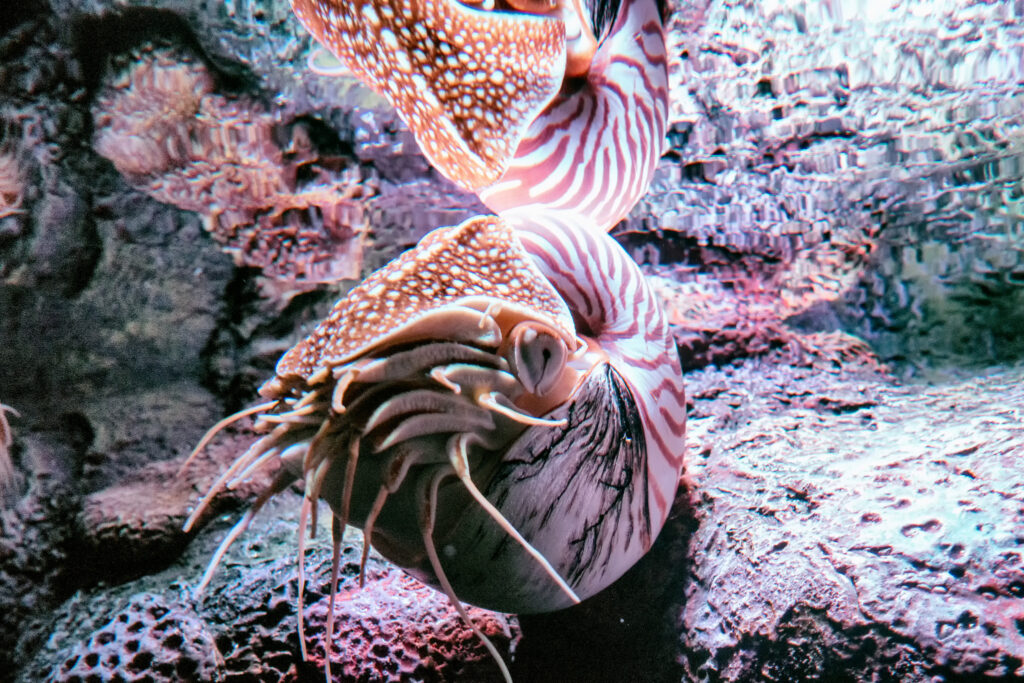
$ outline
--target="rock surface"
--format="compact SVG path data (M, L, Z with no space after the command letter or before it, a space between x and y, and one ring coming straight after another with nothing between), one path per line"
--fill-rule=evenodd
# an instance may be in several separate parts
M272 502L246 535L229 550L206 592L198 597L193 590L226 527L207 535L176 564L162 571L105 591L78 594L56 612L47 644L22 670L20 681L54 680L67 681L112 680L117 673L129 680L262 681L321 681L330 575L330 547L323 539L306 545L305 635L310 661L301 659L296 617L298 582L295 547L300 497L291 492ZM475 635L464 625L444 596L414 581L372 552L367 567L365 587L358 587L362 544L350 539L342 546L341 577L331 652L334 672L343 680L502 680L496 665ZM520 637L516 618L471 608L469 614L506 659ZM330 535L326 527L319 529L321 539Z
M1024 553L1024 423L1024 366L934 386L901 385L877 376L848 377L826 374L818 368L751 362L737 368L704 370L689 377L696 404L690 416L697 529L691 538L685 604L679 612L680 654L687 678L709 680L803 680L818 676L831 680L961 680L977 676L1011 680L1024 676Z

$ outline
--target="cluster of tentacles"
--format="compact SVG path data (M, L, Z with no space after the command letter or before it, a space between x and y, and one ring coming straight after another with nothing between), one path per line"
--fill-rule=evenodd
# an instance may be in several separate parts
M226 549L268 499L298 478L306 483L301 539L319 500L327 501L333 513L335 560L330 590L333 614L341 539L346 523L362 528L366 541L406 571L445 592L468 623L460 600L503 611L534 612L563 608L607 587L647 551L666 519L682 469L685 408L678 356L665 317L637 265L606 233L644 194L662 149L667 111L667 77L662 19L655 0L633 0L590 6L580 0L514 0L467 5L451 0L292 0L297 17L346 68L391 101L433 164L450 179L478 193L495 214L437 230L349 292L309 336L284 355L260 392L268 401L226 419L213 428L192 456L226 423L251 415L261 436L218 480L186 523L191 529L217 492L272 464L283 463L274 482L224 540L202 582L204 587ZM491 644L478 631L503 670L509 672Z

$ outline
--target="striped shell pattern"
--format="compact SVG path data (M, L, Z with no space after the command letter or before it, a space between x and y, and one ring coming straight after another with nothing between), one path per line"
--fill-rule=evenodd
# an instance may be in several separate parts
M304 521L322 499L333 512L336 549L346 523L363 529L365 541L407 572L447 593L467 622L460 600L509 613L557 610L603 590L645 554L665 522L682 471L685 404L678 354L659 304L635 262L606 234L645 193L662 148L667 116L667 69L661 16L655 0L624 0L609 8L572 0L521 0L473 5L450 0L291 0L299 21L353 73L389 100L417 138L425 155L446 177L475 192L494 213L435 231L351 290L309 336L282 357L272 378L259 391L267 401L238 415L253 415L260 438L225 472L192 514L187 526L195 525L215 493L274 463L284 463L276 479L224 541L203 581L262 504L297 478L305 481Z

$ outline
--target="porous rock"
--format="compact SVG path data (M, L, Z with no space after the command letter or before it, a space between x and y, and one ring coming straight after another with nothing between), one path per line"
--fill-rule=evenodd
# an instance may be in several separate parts
M358 578L361 544L349 541L342 546L342 564L330 655L333 673L341 680L405 681L410 680L501 680L499 669L475 634L465 625L445 597L373 556L368 563L365 585L360 586ZM298 637L296 629L297 561L293 556L252 566L231 580L212 587L202 610L205 617L219 633L218 642L232 676L251 675L266 680L287 680L298 671L319 672L324 668L326 623L329 606L330 559L323 552L307 556L304 633L310 660L303 663L298 655ZM507 616L470 607L469 615L506 658L518 635L515 621Z
M307 543L305 573L305 632L309 661L302 661L297 625L298 567L295 544L300 496L288 492L270 503L248 532L228 552L202 597L192 593L225 529L202 535L181 561L156 574L138 579L113 591L79 594L60 609L51 642L22 673L22 681L35 680L56 661L60 680L86 680L92 673L110 678L118 673L141 680L164 680L168 672L187 672L183 680L262 681L322 680L330 574L330 545L319 538ZM340 579L331 655L332 667L338 680L404 681L501 680L499 669L476 635L465 625L443 595L406 576L374 553L370 554L362 587L358 577L363 545L348 537L341 547ZM469 614L507 660L520 636L515 618L470 607ZM115 655L122 664L121 670L107 666Z
M224 680L220 658L212 636L204 623L187 608L165 601L161 596L141 593L132 597L124 608L111 620L70 651L48 679L57 683L86 683L90 681L149 681L153 683L176 683L188 681L219 683Z

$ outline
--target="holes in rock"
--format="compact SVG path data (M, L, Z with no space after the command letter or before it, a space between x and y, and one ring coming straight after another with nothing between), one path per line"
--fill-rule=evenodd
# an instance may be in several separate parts
M176 674L183 680L187 680L192 679L199 668L198 662L190 658L184 658L177 661Z
M165 638L162 642L163 646L169 649L176 649L181 647L184 642L183 637L177 633L173 633Z
M974 614L969 611L965 611L957 618L957 626L964 629L970 629L975 628L978 624L978 619Z
M146 652L140 652L133 657L128 664L128 670L135 672L139 672L147 670L150 666L153 660L153 656L152 653Z

